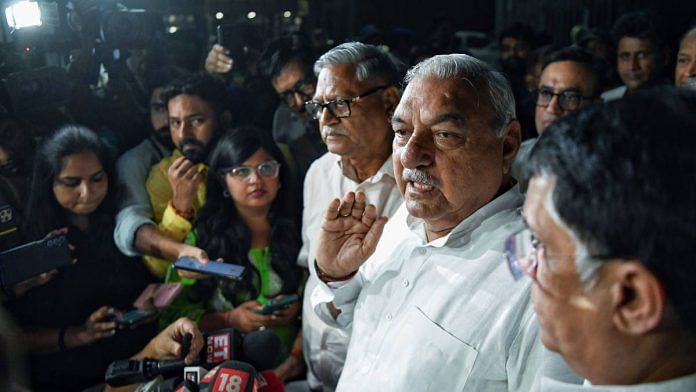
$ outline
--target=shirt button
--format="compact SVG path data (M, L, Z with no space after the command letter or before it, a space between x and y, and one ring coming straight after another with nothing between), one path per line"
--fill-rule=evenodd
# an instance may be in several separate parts
M409 281L408 279L404 279L402 282L403 287L408 287L409 285Z
M393 320L392 319L392 315L393 314L389 313L386 315L386 319L389 321Z
M424 256L426 253L426 249L422 248L421 249L420 247L418 251L419 255Z

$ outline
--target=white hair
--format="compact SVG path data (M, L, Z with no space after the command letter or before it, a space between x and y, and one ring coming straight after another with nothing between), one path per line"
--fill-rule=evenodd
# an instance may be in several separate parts
M341 64L354 64L356 67L355 74L356 80L360 82L373 79L379 79L390 85L398 86L401 80L402 74L402 65L389 54L376 46L359 42L348 42L337 46L324 53L314 64L314 72L317 77L321 70L326 67Z
M503 74L495 70L486 63L471 56L463 54L448 54L435 56L422 61L408 71L404 81L406 85L416 78L433 77L440 79L459 79L467 82L475 89L475 82L485 81L489 100L493 107L495 118L494 128L498 137L502 137L508 123L516 118L514 97L509 83Z
M550 181L553 181L544 201L544 206L554 222L570 235L572 241L575 247L574 262L577 271L581 281L585 283L585 289L589 289L594 285L596 273L603 264L601 261L595 259L591 256L587 245L583 243L577 235L562 219L559 214L553 197L555 188L555 176L543 171L536 176L542 178L546 178Z

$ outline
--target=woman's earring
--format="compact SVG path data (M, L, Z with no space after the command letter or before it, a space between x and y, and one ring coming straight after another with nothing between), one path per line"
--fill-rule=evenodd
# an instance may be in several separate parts
M223 197L225 198L229 198L230 196L229 192L227 191L229 190L224 190L223 193Z

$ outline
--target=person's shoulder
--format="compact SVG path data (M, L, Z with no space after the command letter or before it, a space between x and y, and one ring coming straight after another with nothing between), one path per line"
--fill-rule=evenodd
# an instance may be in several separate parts
M145 161L152 162L153 160L157 162L162 159L158 155L157 151L149 140L145 139L139 144L130 149L125 152L118 158L116 163L118 168L125 168L132 167L135 165L139 165Z
M335 166L337 170L341 170L337 163L340 159L338 156L330 152L326 152L321 156L311 163L306 175L307 179L311 176L326 176L331 169L331 168Z
M601 94L601 99L605 102L606 102L622 98L625 95L627 87L624 85L606 91Z

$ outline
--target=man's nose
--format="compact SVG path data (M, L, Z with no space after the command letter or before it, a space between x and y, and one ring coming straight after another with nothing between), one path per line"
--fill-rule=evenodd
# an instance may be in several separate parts
M290 107L296 111L301 109L305 102L304 97L303 95L297 92L294 92L292 96L292 101L291 99Z
M638 70L640 70L640 63L639 59L637 55L635 55L631 57L631 69L635 71Z
M333 115L331 111L326 107L324 107L319 110L321 110L320 114L319 119L320 126L338 123L340 120Z
M416 131L411 136L405 146L403 147L399 157L403 166L406 168L412 169L420 167L429 166L434 161L435 148L433 138L429 131L427 132L424 131L420 132Z
M563 111L560 105L559 99L560 97L556 95L554 95L549 102L549 103L546 108L547 111L557 115L560 115Z
M696 58L695 58L691 60L687 68L686 72L687 76L691 77L695 77L696 75Z

